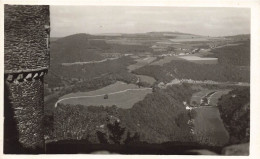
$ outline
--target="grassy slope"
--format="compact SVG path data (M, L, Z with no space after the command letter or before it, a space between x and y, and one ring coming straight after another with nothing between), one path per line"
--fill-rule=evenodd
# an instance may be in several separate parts
M118 78L128 81L130 78L135 78L128 73L126 67L127 66L134 63L132 59L125 57L119 59L115 61L109 61L96 64L82 65L66 66L68 67L61 66L61 63L69 63L82 61L83 62L91 61L96 60L101 60L105 58L100 55L103 53L131 53L151 51L148 46L130 45L110 44L106 43L106 37L97 37L92 35L84 34L76 34L74 35L68 36L51 42L50 50L51 54L51 66L49 70L49 73L46 77L45 83L49 84L50 89L51 88L60 86L64 86L62 78L63 77L67 78L67 80L71 80L73 78L82 78L91 79L106 73L111 73ZM98 39L103 38L103 40L95 40L98 38Z
M58 39L58 40L51 43L50 47L51 57L51 61L52 61L56 62L53 64L57 64L65 62L89 61L96 60L100 60L103 58L97 53L100 52L100 49L107 49L110 47L103 41L94 41L90 39L92 35L84 34L76 34L74 35L73 35Z
M50 88L52 87L56 87L60 85L61 85L61 77L63 77L67 79L67 80L71 80L72 78L76 78L80 79L89 80L100 77L101 76L109 76L110 79L116 79L124 81L128 83L132 81L136 81L137 79L134 75L130 74L127 70L127 66L134 63L134 61L129 57L123 57L113 61L108 61L96 64L77 65L69 66L54 65L50 68L49 73L46 77L46 83L48 83Z
M64 100L59 103L74 105L81 104L79 105L89 106L93 105L94 106L98 106L102 105L107 106L111 106L115 105L119 108L128 109L132 107L136 102L143 100L145 96L149 93L151 93L151 90L141 90L137 91L128 91L123 93L115 94L108 94L108 99L104 99L104 95L95 97L91 97L77 98L65 100Z
M104 87L100 89L88 92L81 92L71 93L61 97L60 99L72 97L85 96L91 96L100 95L102 96L93 97L75 98L67 99L60 102L64 104L76 105L81 104L79 105L90 106L90 105L99 106L101 105L108 106L116 105L120 108L131 108L134 104L135 103L144 99L144 98L147 94L153 92L150 90L143 90L143 88L138 88L138 86L133 84L127 84L119 82L114 83L114 84ZM141 89L139 90L130 90L126 92L123 92L115 94L109 94L112 93L123 91L127 89ZM104 95L102 94L108 94L108 99L104 99Z
M187 124L188 116L184 106L183 106L182 102L189 99L193 92L189 86L185 85L179 85L181 86L170 87L165 90L159 90L146 96L144 100L137 103L130 109L122 109L115 107L93 107L71 106L70 105L64 106L60 106L55 110L54 121L54 129L57 134L57 138L67 139L66 132L64 137L63 131L67 131L73 134L79 132L80 139L87 138L95 143L98 142L95 131L100 129L95 127L106 123L107 119L112 116L120 118L122 126L131 132L138 132L141 136L141 140L151 143L158 143L170 141L193 141L189 133L189 128ZM78 135L74 134L74 138ZM86 131L86 134L82 133Z

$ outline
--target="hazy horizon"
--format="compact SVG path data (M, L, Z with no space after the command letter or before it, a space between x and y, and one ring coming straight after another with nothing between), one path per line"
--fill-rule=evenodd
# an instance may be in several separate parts
M51 26L51 37L63 37L79 33L94 34L134 34L152 32L178 32L208 36L226 36L242 34L250 34L250 9L246 8L198 8L176 7L135 7L131 6L127 7L103 6L50 6Z
M87 33L80 32L76 33L75 31L75 33L63 36L49 36L52 38L60 38L69 36L78 34L82 34L97 35L95 36L102 35L113 36L113 34L114 34L114 36L117 34L143 34L151 32L176 32L183 33L185 32L173 31L151 31L147 32L139 33ZM212 37L222 37L229 36L244 35L250 35L250 33L245 33L243 34L244 33L240 34L227 35L217 36L209 36ZM207 36L205 35L193 34L194 35L203 36ZM193 33L185 33L187 34L191 34Z

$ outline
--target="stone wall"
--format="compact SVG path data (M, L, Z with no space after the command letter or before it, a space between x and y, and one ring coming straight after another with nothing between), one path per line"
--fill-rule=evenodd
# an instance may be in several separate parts
M4 25L5 29L4 40L4 46L5 50L4 53L4 57L5 73L18 72L29 72L35 70L40 70L44 68L48 68L49 64L48 35L49 37L49 6L33 6L11 5L4 5Z
M17 126L19 135L18 139L20 144L21 144L26 148L35 148L44 145L43 126L42 122L43 118L44 108L44 103L42 99L44 95L43 88L43 82L42 78L40 79L31 81L27 81L19 83L11 83L7 82L6 84L9 94L10 106L11 104L14 112L14 118L17 123Z
M4 28L4 74L5 72L4 113L5 118L4 125L4 153L44 153L44 129L43 125L44 103L43 80L49 66L49 31L50 33L49 25L49 6L34 6L12 5L4 5L4 21L5 19Z

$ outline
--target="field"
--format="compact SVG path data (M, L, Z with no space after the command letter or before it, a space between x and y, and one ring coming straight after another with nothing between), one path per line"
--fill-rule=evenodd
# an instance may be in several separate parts
M89 64L99 63L104 62L111 60L115 60L119 58L105 58L105 59L97 61L93 61L81 62L65 63L62 63L63 66L80 65Z
M204 57L202 58L198 56L180 56L178 57L189 61L192 62L200 64L217 64L218 62L218 58L206 58Z
M199 143L204 143L208 144L209 143L215 145L219 145L221 146L227 143L229 139L229 135L224 126L221 117L220 119L220 114L218 108L216 107L200 107L195 109L196 113L196 116L194 120L194 134Z
M51 67L45 81L47 87L50 91L50 97L55 96L45 104L52 108L49 114L54 114L55 131L60 132L57 139L70 139L71 134L74 134L73 139L88 139L93 143L100 143L96 130L106 132L107 119L113 117L120 120L120 125L132 134L137 133L142 141L152 143L175 142L195 142L202 145L222 146L230 140L222 120L223 116L232 105L228 102L233 98L223 96L219 102L220 97L227 94L233 96L227 93L239 85L249 85L250 65L249 57L250 53L249 42L239 45L231 45L226 39L216 39L188 34L174 33L151 33L142 34L107 36L77 35L61 39L52 44ZM191 114L185 108L184 101L189 101L188 105L192 107ZM204 81L203 85L193 81ZM221 101L225 107L218 106ZM165 84L160 85L161 81ZM102 129L98 126L103 125ZM75 52L73 48L77 48Z
M141 58L134 60L138 63L136 63L127 67L129 71L133 71L134 70L142 67L149 64L150 63L155 60L156 60L156 57L143 57L145 58Z
M150 64L151 65L158 65L162 66L162 65L170 62L174 60L183 60L175 56L167 56L165 57L164 58L159 60L160 61L156 61Z
M136 89L139 87L133 84L125 84L127 83L117 81L116 83L109 85L100 89L98 89L94 91L82 92L72 93L65 95L62 97L61 96L61 100L63 98L73 97L82 96L91 96L103 94L107 94L111 92L115 92L124 90L129 89Z
M182 38L184 39L178 38L180 39L170 39L171 41L176 42L181 42L194 41L208 41L208 39L206 38Z
M143 41L134 40L130 40L123 38L119 38L117 39L107 40L105 41L109 44L114 44L129 45L141 45L141 43L139 43Z
M157 81L152 77L143 75L135 75L140 78L141 81L146 82L150 84L152 84Z
M210 96L209 99L209 105L215 105L213 106L217 105L218 100L222 95L226 94L231 90L227 90L227 89L225 90L203 90L199 92L193 94L191 99L190 101L190 105L193 106L198 106L196 105L200 104L202 98L208 94L211 93L216 92Z
M214 90L202 90L202 91L194 93L191 98L190 103L191 106L198 106L196 105L200 104L201 99L209 93L214 92Z
M114 44L129 45L142 45L146 43L153 43L158 40L153 39L155 40L151 39L146 39L130 38L113 38L115 39L110 39L105 41L109 44Z
M71 93L60 98L58 103L76 105L78 104L88 106L102 106L100 105L107 106L117 105L119 108L125 108L123 109L131 108L134 104L135 103L144 99L144 98L147 94L152 92L151 88L137 88L139 87L133 84L128 84L121 82L116 82L116 83L100 89L93 91L87 92L83 92ZM108 95L108 99L103 99L106 94Z
M211 96L210 99L209 104L212 105L217 105L219 99L222 95L229 94L227 93L231 91L229 90L220 90L222 91L218 91Z

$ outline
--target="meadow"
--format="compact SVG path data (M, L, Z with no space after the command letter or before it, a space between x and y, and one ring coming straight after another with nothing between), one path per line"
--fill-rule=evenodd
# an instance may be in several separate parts
M216 106L218 102L222 95L228 94L231 90L227 89L228 90L223 90L215 92L210 98L210 100L209 104L212 105Z
M153 77L142 75L135 75L140 78L140 81L149 83L150 84L154 84L155 81L156 83L156 81Z
M210 93L215 92L215 93L210 96L209 99L210 99L209 104L213 106L216 106L219 99L222 95L226 94L231 90L227 89L221 90L216 90L210 89L212 90L202 90L193 94L191 98L190 103L191 106L195 106L199 105L202 98L206 96L206 95Z
M174 60L182 60L182 59L175 56L167 56L165 57L164 57L161 59L150 64L151 65L156 65L163 66L165 64L170 62Z
M60 103L74 105L78 105L78 104L86 106L111 106L115 105L120 108L125 108L123 109L131 108L135 103L144 99L144 98L147 94L152 92L152 88L140 88L136 85L132 84L128 84L121 82L117 82L115 83L110 85L94 91L85 92L81 92L71 93L61 97L57 103ZM104 97L107 95L107 98Z
M218 58L208 58L204 57L202 58L198 56L193 56L194 55L190 56L180 56L178 57L194 63L201 64L217 64L218 62Z
M134 64L130 65L127 67L129 71L132 71L142 67L149 64L153 61L156 60L156 57L145 57L143 58L139 58L135 60L137 62Z

